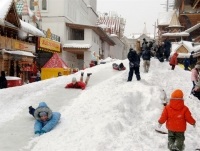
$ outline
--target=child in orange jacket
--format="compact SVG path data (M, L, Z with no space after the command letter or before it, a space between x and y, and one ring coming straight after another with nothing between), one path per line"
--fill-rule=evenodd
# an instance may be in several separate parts
M186 122L187 122L195 127L195 124L196 122L191 115L191 113L188 107L184 105L183 94L183 93L180 89L176 89L171 95L170 103L165 107L159 120L158 120L160 127L166 122L166 126L168 130L168 148L172 151L182 151L184 148L184 142L185 138L184 133L186 130Z
M172 66L171 70L174 70L176 65L178 64L177 57L178 57L178 53L176 52L175 52L170 59L170 63L169 61L170 66Z

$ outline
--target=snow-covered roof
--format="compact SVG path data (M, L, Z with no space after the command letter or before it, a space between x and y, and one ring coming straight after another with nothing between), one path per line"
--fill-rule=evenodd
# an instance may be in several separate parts
M182 32L178 33L166 33L162 34L162 36L166 36L175 37L185 37L191 35L189 33L185 32Z
M184 31L189 33L199 28L200 27L200 23L197 24L193 26L194 27L189 28L186 30Z
M31 34L37 36L45 37L44 33L32 25L21 20L20 21L21 25L21 29L26 32Z
M175 10L174 12L170 22L169 27L180 27L184 27L182 26L181 25L177 16L177 12Z
M177 57L182 58L190 56L190 54L192 51L197 52L200 50L200 45L194 45L193 47L193 42L187 41L179 41L181 42L172 43L172 54L178 50L181 46L184 46L188 51L188 53L179 53L179 56Z
M8 51L4 49L2 51L6 53L17 55L27 56L30 57L35 57L31 52L21 51Z
M69 44L65 44L64 43L63 48L79 48L79 49L83 48L87 48L87 49L91 47L91 45L89 44L84 44L76 43L73 43Z
M0 0L0 19L4 20L6 16L13 1L14 0Z
M115 34L111 34L110 37L117 37L117 35Z
M159 13L158 21L158 25L162 26L167 25L169 25L174 12L175 11L171 11L169 12L165 12Z
M111 33L115 33L115 34L119 32L120 32L120 26L121 18L116 16L115 17L105 16L100 16L97 21L97 25L101 24L99 25L103 24L107 26L107 28L110 28L111 29Z
M104 29L104 28L108 28L109 27L105 24L99 24L98 26Z

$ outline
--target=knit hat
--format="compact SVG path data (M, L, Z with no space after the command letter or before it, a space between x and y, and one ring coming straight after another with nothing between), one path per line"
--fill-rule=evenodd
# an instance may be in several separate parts
M196 64L195 67L196 69L200 69L200 65L198 64Z
M182 90L178 89L177 89L173 91L171 95L171 98L181 98L182 99L183 98L183 94Z
M74 76L72 79L72 83L78 82L77 81L75 77Z
M43 111L39 113L40 118L41 117L44 116L47 116L47 113Z

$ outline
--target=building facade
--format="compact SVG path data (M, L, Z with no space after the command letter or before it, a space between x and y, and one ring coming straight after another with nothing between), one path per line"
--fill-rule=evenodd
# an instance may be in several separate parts
M73 68L77 68L81 69L89 67L92 57L98 59L100 56L100 52L102 48L102 43L109 43L110 39L109 38L104 41L101 37L102 32L98 31L98 32L90 28L96 28L94 27L86 28L88 24L90 26L95 26L97 19L98 15L96 14L96 10L97 0L62 0L56 1L56 5L54 0L45 0L41 1L31 0L27 0L29 6L32 11L36 11L34 6L36 2L39 7L42 18L42 29L46 30L50 28L52 33L60 36L60 40L63 46L67 46L62 50L62 59L66 62L69 67ZM78 25L86 25L83 30L83 26L79 27ZM68 23L75 24L69 26ZM87 47L84 46L87 45ZM95 56L92 55L95 54ZM74 47L77 46L79 47Z

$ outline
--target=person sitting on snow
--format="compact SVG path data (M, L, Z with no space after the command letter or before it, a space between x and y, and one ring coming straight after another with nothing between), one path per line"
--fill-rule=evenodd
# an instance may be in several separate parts
M125 70L127 68L122 64L124 63L120 63L119 66L117 63L113 63L112 65L113 69L121 71L121 70Z
M52 111L47 105L45 102L40 102L38 107L35 110L31 105L29 108L29 112L32 116L33 115L36 120L34 126L34 133L37 135L41 135L50 131L56 126L60 119L61 114L58 112L52 112Z
M93 73L87 73L87 77L84 83L83 80L84 73L82 72L81 74L80 81L76 81L78 80L74 77L72 79L72 83L67 84L65 87L66 88L71 88L80 89L84 90L86 86L87 85L90 78L90 75Z
M164 108L161 116L159 120L158 119L159 125L160 128L166 121L166 126L168 130L168 148L173 151L183 151L184 149L184 142L185 138L184 133L186 130L186 124L187 122L194 126L195 127L196 120L195 122L194 118L191 115L191 113L187 106L184 105L183 93L182 90L178 89L175 89L171 95L170 101L168 105Z

